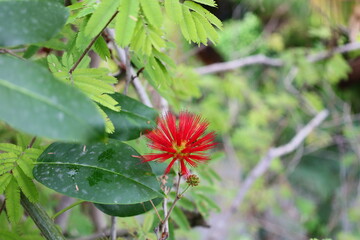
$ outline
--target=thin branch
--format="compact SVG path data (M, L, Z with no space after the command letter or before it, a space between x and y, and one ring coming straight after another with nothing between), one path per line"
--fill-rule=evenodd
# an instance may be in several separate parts
M145 89L142 85L140 81L137 77L135 77L131 82L135 89L141 101L146 105L150 107L152 107L152 104L148 95ZM107 33L119 58L120 58L121 62L126 63L126 55L124 49L120 48L115 42L114 37L114 32L112 29L108 29ZM132 76L137 76L137 74L135 70L134 70L131 66L129 72L131 73L131 77ZM127 69L126 69L127 71L129 70Z
M252 170L247 177L240 188L232 204L231 208L231 212L235 212L242 203L245 196L255 181L265 173L269 167L273 159L287 154L295 150L314 129L322 123L329 114L328 110L324 110L319 113L303 128L292 138L290 142L286 144L279 147L269 149L269 151L265 155Z
M111 240L115 240L117 239L116 224L116 218L115 216L111 216L111 223L110 234L110 238Z
M217 63L209 65L195 69L198 74L202 75L223 72L236 69L239 68L250 65L259 64L271 66L276 67L280 67L284 65L284 63L281 59L265 57L267 56L260 54L259 55L255 55L246 57L231 61L221 63Z
M223 72L251 65L259 64L268 66L277 67L281 67L285 65L285 63L282 59L276 58L271 58L264 55L258 54L260 55L255 55L246 57L231 61L221 63L217 63L209 65L195 69L198 73L202 75ZM354 51L360 49L360 43L356 42L355 43L351 43L343 45L331 50L309 55L306 59L310 62L315 62L323 60L329 58L335 54L339 54Z
M58 217L60 215L76 206L86 201L82 200L78 200L80 201L75 201L77 202L73 203L59 211L52 216L52 219L54 219Z
M129 86L132 81L135 77L134 75L134 78L131 72L131 63L129 51L129 47L125 47L127 48L124 48L124 52L125 62L124 61L126 68L126 82L124 90L124 94L127 95L128 89Z
M72 73L77 67L88 52L91 48L92 46L98 38L107 27L110 23L115 17L118 13L118 11L116 11L106 24L102 30L95 36L86 48L82 54L69 71L69 74L73 74Z

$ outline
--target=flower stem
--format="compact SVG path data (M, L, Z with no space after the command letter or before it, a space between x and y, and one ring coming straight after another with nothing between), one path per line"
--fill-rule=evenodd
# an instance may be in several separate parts
M80 200L76 202L61 210L56 213L52 216L52 219L54 219L63 213L80 204L86 201L83 200Z

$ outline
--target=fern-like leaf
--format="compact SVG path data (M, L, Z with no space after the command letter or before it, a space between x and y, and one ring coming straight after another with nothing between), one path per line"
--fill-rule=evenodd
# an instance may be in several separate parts
M118 9L120 2L119 0L103 0L95 10L94 12L90 18L88 23L85 28L85 35L91 38L95 37L106 25L108 22Z
M159 28L162 26L163 21L163 17L159 3L159 1L157 0L140 0L140 2L141 8L144 13L146 18L150 24Z
M20 190L15 178L11 178L10 182L5 190L5 194L6 202L5 201L6 211L11 224L16 225L19 221L20 219L23 214L23 209L20 204Z
M165 6L166 12L168 17L176 23L178 24L183 20L182 9L181 2L180 4L179 0L165 0Z
M102 36L99 36L95 42L93 48L96 53L104 60L107 60L105 59L110 58L110 51L108 47L106 42Z
M9 152L11 153L4 153L0 154L0 175L4 174L5 173L12 170L16 165L16 160L17 162L18 157L15 153Z
M18 184L18 185L26 197L32 202L37 202L38 200L38 192L36 188L34 183L33 183L32 179L25 175L25 174L20 167L16 167L13 171L13 176L15 177Z
M0 143L0 151L9 152L10 152L17 154L21 154L22 153L22 149L21 147L14 144L6 143Z
M3 194L3 193L7 187L10 182L12 178L12 175L10 173L6 173L2 175L0 175L0 195Z
M217 6L216 2L213 0L193 0L196 2L206 5L210 6L215 7Z
M138 0L122 0L120 3L119 9L119 13L115 21L115 39L119 46L124 47L128 46L134 33L135 27L138 20L139 4Z

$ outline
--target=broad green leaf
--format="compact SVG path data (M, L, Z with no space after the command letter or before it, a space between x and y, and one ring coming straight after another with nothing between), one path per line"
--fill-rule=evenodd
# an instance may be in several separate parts
M22 60L12 57L4 55L0 55L0 101L8 104L0 109L0 118L12 126L30 134L52 138L67 141L77 141L86 142L98 140L104 138L104 121L93 102L73 87L61 82L56 79L43 67L32 62ZM33 120L29 125L29 119ZM18 68L18 72L13 70Z
M32 202L37 202L38 200L38 193L34 183L33 183L32 179L25 175L21 168L20 167L16 167L13 171L13 174L20 188L26 197Z
M69 14L67 9L62 5L58 3L47 1L38 1L34 0L32 1L1 1L0 8L0 47L34 43L49 40L63 27Z
M10 182L12 178L12 175L10 173L6 173L1 175L0 176L0 194L1 196Z
M174 22L179 24L183 19L182 11L182 7L180 2L178 1L180 0L165 0L165 6L166 12L170 19L174 21Z
M6 143L0 143L0 151L9 152L11 152L17 154L21 154L23 152L21 147L14 144Z
M141 162L141 158L135 157L141 155L128 145L116 140L110 140L109 143L99 143L88 145L57 143L51 144L43 153L39 158L33 172L35 179L51 189L69 196L92 202L106 204L131 204L144 202L154 198L162 196L159 184L149 165Z
M91 17L90 18L85 28L85 35L91 38L95 37L96 35L100 33L116 12L121 1L117 0L103 0L95 10Z
M129 45L135 29L136 23L138 20L139 3L138 0L122 0L120 3L118 16L116 17L115 24L115 39L119 46L124 47Z
M11 178L11 180L5 190L5 194L6 202L5 201L6 211L9 219L12 224L17 224L23 214L23 210L21 206L20 205L20 192L19 187L15 179L16 178Z
M18 240L22 238L17 234L16 233L4 230L0 230L0 237L1 235L2 239L7 240Z
M154 109L150 108L139 102L131 98L119 93L116 93L111 95L113 99L119 103L122 108L120 112L116 112L104 107L102 108L108 116L113 123L115 127L115 132L108 137L120 140L131 140L140 137L143 132L152 128L155 127L155 120L158 114Z
M150 201L147 201L147 202L125 205L114 204L110 205L100 204L95 204L96 207L103 212L109 215L114 216L123 217L127 217L139 215L144 213L153 209L153 207ZM156 206L162 202L162 198L154 198L156 199L152 199L153 204Z
M161 27L163 23L163 19L161 9L158 0L139 0L140 2L141 8L143 11L149 23L155 26L160 28Z

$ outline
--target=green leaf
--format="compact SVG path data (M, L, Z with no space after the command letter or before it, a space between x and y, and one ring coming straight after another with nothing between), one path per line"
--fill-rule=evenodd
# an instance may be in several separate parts
M12 175L9 173L5 173L2 175L0 175L0 194L1 196L10 182L12 178Z
M128 46L129 45L135 29L136 24L138 15L139 8L139 4L138 0L122 0L120 3L119 9L119 13L115 21L115 39L119 46L124 47Z
M20 157L21 158L17 160L17 165L21 168L25 175L29 177L31 180L33 177L32 172L34 165L34 161L32 160L37 158L34 158L32 159L27 156L24 155Z
M131 140L140 137L142 133L156 126L155 120L158 115L154 109L150 108L139 102L125 95L118 93L116 93L111 95L112 98L120 104L122 108L120 112L115 112L110 109L103 107L102 108L108 116L113 123L115 127L115 132L108 137L120 140Z
M149 22L151 24L159 28L162 26L163 20L161 9L158 0L139 0L140 2L141 7L144 13L146 18Z
M22 238L17 234L16 233L4 230L0 230L0 237L1 235L2 239L7 240L18 240Z
M13 174L20 188L26 197L32 202L37 202L38 200L38 192L36 188L34 183L33 183L32 179L25 175L21 168L20 167L16 167L13 171Z
M197 34L196 27L194 21L190 12L190 9L183 4L182 6L184 19L183 20L180 24L181 30L184 36L187 40L190 40L197 43L199 42L199 39Z
M180 2L178 1L180 0L165 0L165 6L166 12L170 19L174 21L174 22L179 24L183 19L182 11L182 7Z
M30 134L68 141L80 141L85 142L98 140L103 138L104 134L104 121L94 104L84 95L72 87L55 79L47 70L41 66L31 62L18 59L4 55L0 55L0 101L7 103L5 107L0 108L0 118L12 126ZM13 70L18 68L18 72Z
M102 36L99 36L95 42L94 45L94 49L97 54L104 60L106 60L106 58L110 58L110 51L108 47L106 42Z
M17 224L23 214L23 210L21 206L20 205L20 192L19 187L15 179L16 178L11 178L11 180L7 187L5 191L6 203L5 201L6 211L9 219L12 224Z
M153 209L153 207L150 201L149 201L141 203L124 205L115 204L111 205L99 204L95 204L96 207L103 212L109 215L114 216L123 217L127 217L139 215L144 213ZM153 204L156 206L161 203L163 198L154 198L156 199L152 199Z
M116 140L110 140L107 144L103 143L99 143L88 145L56 143L51 144L43 153L39 158L33 172L35 179L51 189L69 196L92 202L106 204L129 204L140 203L158 197L162 197L162 193L158 182L150 167L147 163L141 163L140 159L133 156L139 156L141 155L128 145Z
M21 147L14 144L6 143L0 143L0 151L9 152L11 152L17 154L21 154L23 151Z
M18 158L19 157L15 154L11 152L9 153L4 153L0 154L0 175L1 175L11 170L16 166L16 162Z
M88 23L85 28L85 35L91 38L95 37L98 33L99 34L113 16L116 12L121 1L117 0L103 0L95 10L91 17L90 18Z
M222 29L222 22L214 15L206 9L202 7L202 6L191 1L185 1L183 5L187 7L196 12L207 19L210 23L216 26L217 28Z
M215 7L217 6L216 2L213 0L193 0L196 2L206 5L210 6Z
M182 210L178 207L175 206L171 215L171 219L175 221L178 226L183 230L187 230L191 229L191 228L187 219L185 215Z
M201 15L195 12L191 12L191 14L193 18L196 28L196 29L200 42L203 43L206 47L207 43L207 34L206 30L203 25L202 22Z
M0 8L0 46L15 46L17 45L34 43L48 40L52 38L62 27L64 25L69 14L68 10L62 5L54 2L46 1L38 1L34 0L32 1L1 1Z

